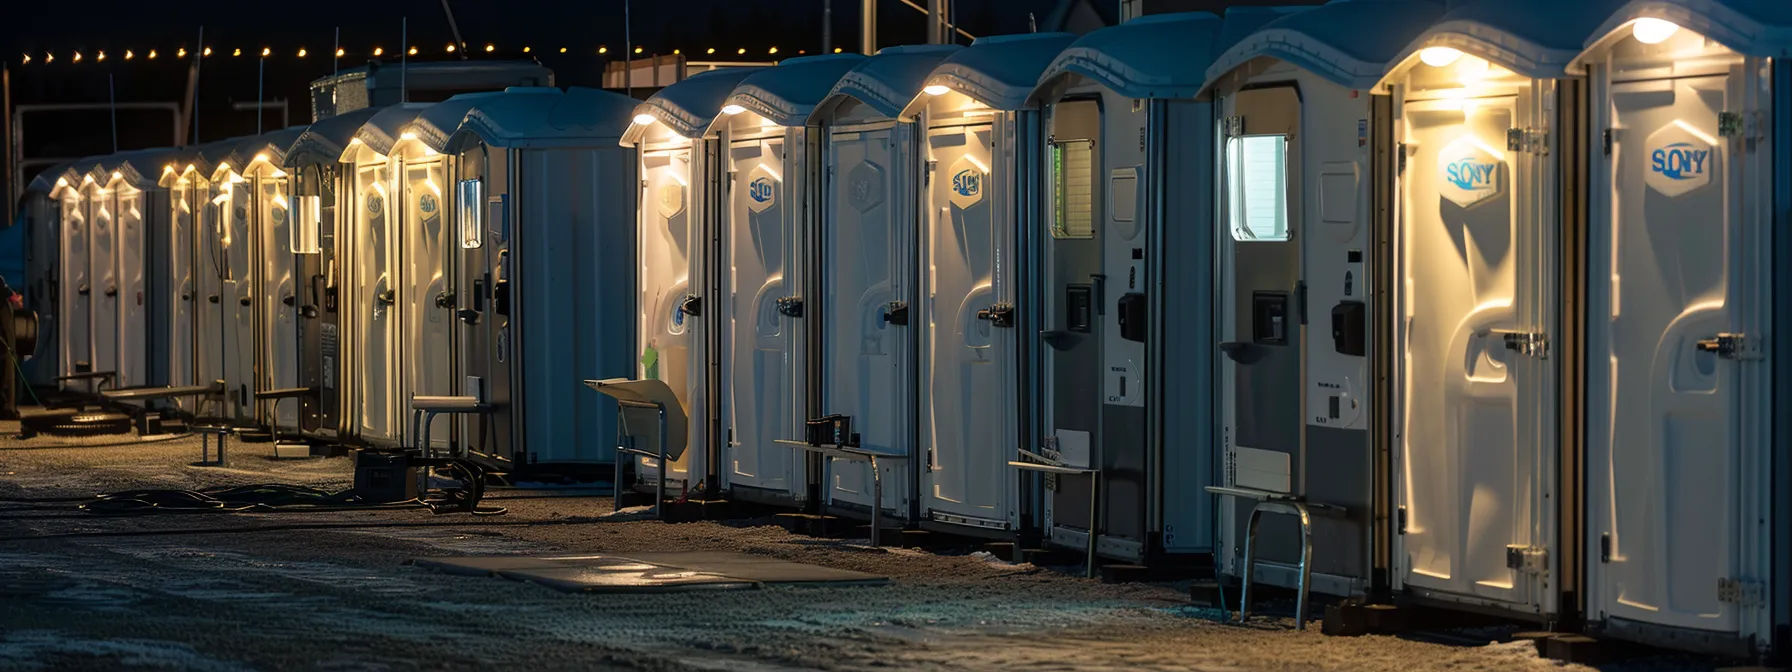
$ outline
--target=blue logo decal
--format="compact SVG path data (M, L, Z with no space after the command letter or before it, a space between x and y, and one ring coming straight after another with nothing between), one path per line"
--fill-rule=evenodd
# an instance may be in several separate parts
M433 194L423 194L419 200L419 208L425 215L435 213L437 209L437 200Z
M1458 188L1468 191L1480 191L1491 190L1497 187L1495 181L1498 164L1477 161L1472 158L1463 158L1445 165L1445 179Z
M952 178L952 190L960 196L972 197L980 194L982 172L972 169L963 169L954 174Z
M1682 181L1696 179L1706 173L1712 152L1710 149L1699 149L1696 145L1686 142L1676 142L1654 150L1651 154L1651 171L1672 180Z
M767 177L761 176L751 181L749 188L749 195L755 202L762 203L766 203L770 201L774 198L774 186L771 180Z

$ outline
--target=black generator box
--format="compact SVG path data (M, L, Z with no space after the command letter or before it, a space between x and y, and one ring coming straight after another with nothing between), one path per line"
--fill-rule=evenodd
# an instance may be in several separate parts
M354 493L360 501L372 503L384 503L408 501L417 498L418 467L410 464L407 455L395 453L380 453L361 450L354 453L355 474L354 483Z
M857 446L857 438L852 432L851 417L836 414L813 419L807 421L807 442L812 446Z

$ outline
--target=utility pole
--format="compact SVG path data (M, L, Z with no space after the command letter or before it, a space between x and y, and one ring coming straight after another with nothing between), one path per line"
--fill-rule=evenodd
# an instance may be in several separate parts
M460 55L461 60L467 60L467 45L463 39L457 25L455 18L447 0L441 0L442 5L454 39L456 44L456 53Z
M823 15L822 38L823 43L818 54L826 54L831 53L832 45L832 0L823 0Z
M862 0L861 19L861 52L868 56L877 53L877 0Z
M625 46L624 50L625 56L625 67L624 71L626 95L632 99L632 85L633 81L632 60L633 49L632 38L632 23L629 0L624 0Z

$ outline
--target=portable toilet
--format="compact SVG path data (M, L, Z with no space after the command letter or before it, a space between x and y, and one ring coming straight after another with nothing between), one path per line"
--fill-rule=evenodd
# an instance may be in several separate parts
M838 512L869 517L874 508L900 520L914 521L921 455L916 452L916 336L910 319L918 282L916 209L926 176L918 124L900 116L937 64L960 49L957 45L887 47L849 70L811 115L808 124L825 132L822 157L827 168L818 241L813 248L820 352L812 355L821 375L820 413L847 418L854 449L891 458L876 463L880 474L872 474L865 464L831 457L823 464L824 502ZM881 480L882 501L871 499Z
M1212 96L1219 119L1219 231L1217 307L1221 359L1218 418L1224 449L1221 485L1237 496L1221 497L1218 566L1224 576L1345 596L1366 594L1372 588L1373 570L1386 551L1378 546L1376 496L1384 490L1374 438L1386 386L1372 382L1386 350L1372 350L1388 307L1373 297L1393 269L1380 243L1391 189L1392 152L1375 152L1391 132L1391 100L1371 92L1396 56L1444 13L1442 4L1412 0L1336 0L1323 6L1282 16L1251 32L1216 56L1202 97ZM1258 567L1252 573L1243 560L1251 533ZM1278 510L1299 515L1268 517L1255 526L1258 515Z
M293 178L285 167L285 154L306 128L293 127L243 139L233 150L232 158L253 197L248 226L249 288L254 366L250 400L258 426L295 433L299 430L299 400L263 399L265 393L298 389L298 337L296 324L301 289L291 245L293 211Z
M224 257L221 234L222 213L211 179L216 166L227 159L236 141L224 140L186 150L182 157L163 167L159 183L168 192L169 236L165 245L169 268L170 343L168 386L180 387L221 385L224 380ZM221 418L234 415L228 402L220 398L209 404L197 397L175 397L174 402L185 412Z
M35 387L55 388L61 369L59 320L63 266L60 259L62 223L60 200L52 197L58 177L67 172L66 164L49 168L35 176L27 185L22 207L29 227L30 253L27 278L15 285L15 289L25 295L28 307L39 312L39 336L35 353L14 353L27 376L26 384Z
M355 205L344 220L347 273L344 278L349 290L343 323L348 335L343 371L352 373L348 425L363 442L381 446L397 446L404 441L410 389L403 359L408 350L403 329L413 302L401 255L404 212L394 212L389 205L406 203L408 180L401 179L405 168L402 157L391 157L368 146L368 137L389 149L428 104L401 104L382 109L359 128L340 158L346 164L348 189Z
M243 425L256 424L255 399L258 345L256 341L253 298L256 273L254 258L257 186L233 150L247 138L225 140L208 177L217 218L216 271L219 275L221 324L220 342L223 364L224 397L229 419Z
M1590 151L1586 379L1586 616L1591 626L1613 637L1745 658L1789 652L1792 568L1786 421L1792 417L1788 391L1786 315L1787 203L1792 197L1792 67L1792 6L1775 0L1656 0L1625 3L1596 28L1569 70L1588 72L1593 129L1600 131Z
M708 127L708 134L724 145L724 202L715 220L720 230L715 294L727 300L716 303L720 345L717 370L722 433L719 481L732 499L771 504L806 504L810 499L810 461L801 450L776 442L801 437L818 388L810 361L809 321L804 319L803 300L812 285L807 251L814 238L821 179L818 167L820 138L807 127L808 117L844 74L865 58L854 53L793 58L750 74L715 100L721 113Z
M1375 343L1387 343L1392 456L1385 479L1392 489L1397 525L1391 539L1390 589L1439 601L1500 610L1555 622L1578 613L1579 573L1575 570L1579 517L1580 445L1558 389L1583 362L1579 333L1564 331L1565 292L1580 265L1566 242L1583 230L1587 97L1582 80L1568 76L1567 65L1617 1L1562 3L1549 0L1477 0L1454 7L1395 57L1377 92L1390 95L1391 125L1374 150L1393 155L1393 227L1387 232L1394 320Z
M600 90L515 87L500 93L459 96L425 111L412 126L421 144L450 158L454 166L452 247L460 280L448 290L455 296L456 350L464 380L455 391L491 407L489 412L469 416L460 432L467 451L494 458L516 471L550 465L607 464L613 461L616 412L613 402L578 384L580 380L624 377L634 368L632 337L616 318L633 315L633 247L635 232L636 156L621 146L636 100ZM439 112L465 111L457 120Z
M669 465L662 471L655 459L636 459L636 472L642 480L663 479L670 490L686 491L713 470L708 445L714 433L705 419L714 417L709 369L713 360L712 331L702 303L710 282L713 253L706 250L721 199L721 178L717 171L720 143L704 136L732 87L755 70L742 68L704 72L665 88L637 106L620 144L636 148L640 186L637 249L635 345L638 353L637 378L665 380L688 417L687 446L669 446Z
M1050 465L1077 471L1052 475L1055 485L1043 491L1038 529L1047 543L1132 563L1156 555L1212 552L1212 498L1201 487L1213 483L1217 439L1212 424L1213 352L1190 344L1212 343L1212 268L1199 260L1212 258L1212 106L1194 98L1228 28L1238 34L1277 16L1272 10L1233 10L1226 19L1208 12L1150 15L1090 33L1069 46L1044 70L1032 95L1041 108L1041 211L1021 228L1021 269L1036 309L1020 310L1020 329L1040 336L1024 346L1029 414L1030 448Z
M171 345L169 335L168 257L156 251L169 234L168 190L159 183L167 161L178 157L174 150L154 149L116 155L101 164L101 171L106 173L106 192L115 215L114 230L115 323L118 335L115 346L116 388L154 387L168 385Z
M351 357L344 345L345 307L342 288L346 286L350 218L346 215L358 206L343 157L360 127L383 108L364 108L316 122L305 129L283 153L287 169L294 174L294 217L290 247L295 256L295 276L302 279L297 320L298 386L316 389L315 394L299 398L299 423L302 434L324 439L335 439L344 435L343 415L352 385L343 378L360 378L344 365Z
M84 392L97 391L96 382L88 378L66 379L69 375L93 372L92 309L92 244L88 224L89 210L86 196L91 187L91 180L72 164L56 176L50 196L58 208L61 232L59 258L59 337L58 350L62 361L58 367L59 389Z
M1020 489L1022 478L1009 463L1018 459L1023 442L1022 350L1036 348L1037 340L1018 337L1019 305L1033 293L1020 291L1022 256L1019 252L1024 227L1038 221L1042 179L1042 112L1030 96L1042 73L1077 36L1067 33L1044 33L980 38L935 66L901 116L921 118L926 179L919 195L919 279L918 454L925 456L920 472L920 524L959 533L1010 536L1022 529L1024 513Z

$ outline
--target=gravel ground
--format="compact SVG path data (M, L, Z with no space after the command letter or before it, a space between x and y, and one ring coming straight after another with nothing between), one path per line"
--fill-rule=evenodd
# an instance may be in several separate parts
M253 670L258 669L378 670L506 668L672 670L870 669L1185 670L1585 670L1537 658L1529 643L1497 641L1502 629L1477 646L1454 646L1389 637L1336 638L1292 630L1291 618L1259 618L1246 625L1220 623L1218 611L1190 607L1183 583L1104 584L1047 568L1010 564L984 555L869 548L854 542L804 537L752 521L669 524L611 515L609 498L552 496L545 491L497 491L486 502L509 509L504 516L477 517L413 510L104 517L73 511L67 503L0 501L0 670L119 669ZM880 587L796 587L641 595L572 595L505 580L442 575L405 564L416 556L637 551L735 551L891 576L894 584ZM74 441L40 436L29 441L0 438L0 499L75 497L129 489L284 483L342 489L353 480L348 459L273 460L267 445L236 444L230 469L194 467L200 451L194 436L116 446L121 437ZM1607 669L1709 669L1706 661L1658 656Z

